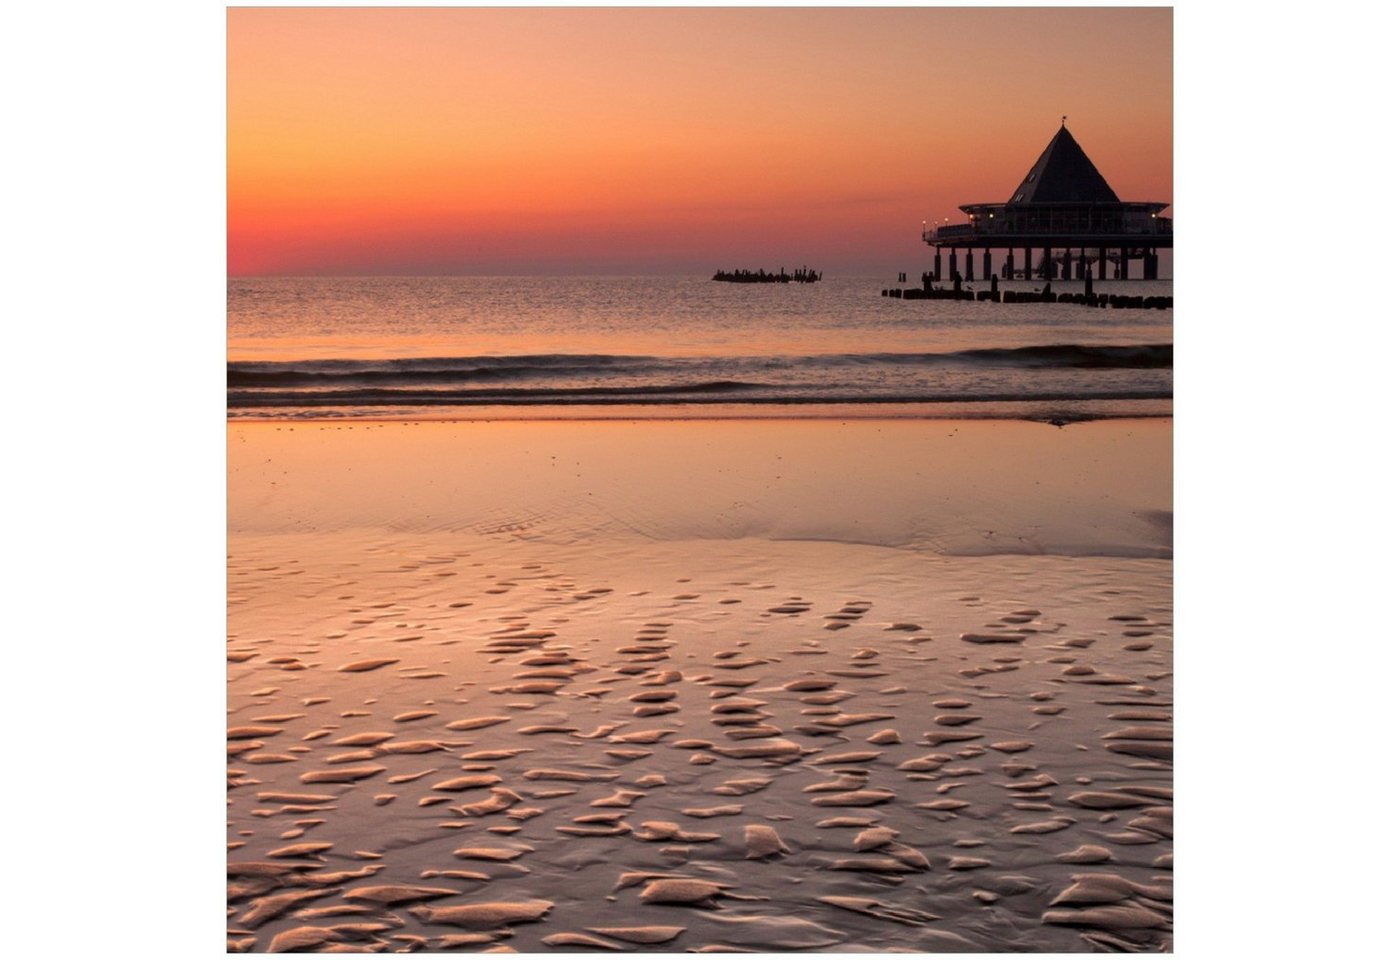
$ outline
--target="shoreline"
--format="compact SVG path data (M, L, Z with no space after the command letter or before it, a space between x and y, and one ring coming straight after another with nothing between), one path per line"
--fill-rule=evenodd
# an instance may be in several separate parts
M980 555L991 553L1170 557L1171 552L1171 418L1099 420L1054 427L1042 422L994 420L739 418L735 419L280 421L232 421L227 424L230 533L381 528L401 532L513 530L516 537L562 543L626 540L720 540L749 537L877 544L939 554Z
M431 408L415 412L411 417L400 414L334 416L311 413L300 415L270 413L266 415L234 415L231 410L225 420L228 425L251 423L375 423L450 422L454 423L525 422L569 422L592 423L641 422L654 423L708 421L728 422L849 421L1009 422L1034 423L1059 427L1102 421L1172 421L1175 412L1124 412L1051 415L1019 415L1001 411L952 417L942 410L936 413L917 411L900 413L883 410L871 413L818 411L779 415L764 411L750 414L707 412L687 416L669 412L652 415L624 412L614 416L513 412L528 406L522 404L490 415L467 415L451 412L434 415ZM859 406L884 406L880 403L866 403Z

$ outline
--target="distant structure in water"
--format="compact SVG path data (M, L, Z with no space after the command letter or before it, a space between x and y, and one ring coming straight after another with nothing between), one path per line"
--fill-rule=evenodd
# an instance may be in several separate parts
M1172 247L1172 220L1159 215L1169 203L1121 201L1061 121L1062 125L1008 202L960 205L969 222L925 229L922 239L936 250L932 280L941 282L943 251L947 250L949 280L957 273L958 250L965 251L965 269L959 276L965 282L974 278L974 250L981 248L982 280L993 277L993 250L1007 251L998 273L1003 279L1084 279L1097 260L1097 279L1130 279L1133 260L1142 261L1141 279L1158 279L1158 249ZM1015 251L1023 251L1023 266L1015 267ZM1033 254L1041 253L1033 266Z
M711 279L715 281L737 283L813 283L821 280L822 276L821 271L813 271L804 266L790 274L783 268L777 273L769 273L761 269L754 271L737 269L731 272L717 271Z

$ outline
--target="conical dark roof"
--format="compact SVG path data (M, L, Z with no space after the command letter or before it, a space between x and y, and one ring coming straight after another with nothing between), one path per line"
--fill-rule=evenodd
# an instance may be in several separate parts
M1102 203L1116 203L1120 200L1066 128L1062 125L1030 171L1017 188L1008 204L1097 202Z

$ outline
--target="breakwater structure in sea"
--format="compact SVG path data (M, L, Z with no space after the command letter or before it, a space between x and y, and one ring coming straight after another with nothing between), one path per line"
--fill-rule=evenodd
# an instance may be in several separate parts
M732 271L717 270L712 279L714 281L736 283L812 283L822 280L821 271L814 271L804 266L789 273L782 267L778 273L771 273L761 269L754 271L742 269Z
M881 290L881 296L910 300L950 300L983 301L1011 304L1042 303L1067 303L1100 308L1127 309L1170 309L1173 305L1173 297L1169 295L1141 296L1095 293L1092 276L1085 276L1082 293L1055 292L1048 281L1042 290L1024 291L1000 291L995 275L991 279L989 288L975 291L963 288L961 276L955 272L952 288L934 287L931 272L923 275L923 286L916 288L889 288Z

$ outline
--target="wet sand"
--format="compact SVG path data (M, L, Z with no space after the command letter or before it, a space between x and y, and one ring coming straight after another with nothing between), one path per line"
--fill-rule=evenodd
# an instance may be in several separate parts
M1172 908L1172 692L1169 420L1073 425L915 421L897 423L624 423L246 424L230 425L228 933L229 950L588 950L1081 951L1170 947Z

